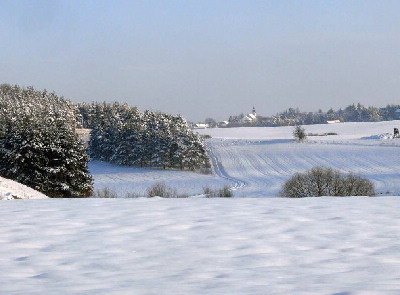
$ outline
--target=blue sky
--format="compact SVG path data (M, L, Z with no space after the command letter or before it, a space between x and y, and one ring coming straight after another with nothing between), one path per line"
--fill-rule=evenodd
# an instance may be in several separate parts
M259 114L270 115L289 107L297 107L307 111L342 107L354 102L377 106L400 102L400 1L383 0L379 1L311 1L208 1L114 1L0 0L0 82L45 88L76 101L124 101L142 108L182 114L189 119L197 121L211 116L221 121L231 115L250 111L254 104Z

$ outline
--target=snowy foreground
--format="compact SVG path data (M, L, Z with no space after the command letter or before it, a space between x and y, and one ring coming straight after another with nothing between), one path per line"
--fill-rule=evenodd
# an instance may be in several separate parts
M261 199L254 198L220 199L63 199L2 202L0 207L2 222L0 229L0 257L1 263L0 294L205 294L400 294L400 199L396 197L368 198L353 198Z

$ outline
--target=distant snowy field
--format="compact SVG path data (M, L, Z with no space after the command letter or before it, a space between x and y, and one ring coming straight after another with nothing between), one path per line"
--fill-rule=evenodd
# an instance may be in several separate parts
M400 199L396 197L370 198L347 198L269 199L158 199L63 199L1 202L0 213L2 223L0 229L0 294L133 294L137 295L146 294L238 294L400 294Z
M157 182L163 182L175 188L181 193L193 195L201 194L203 187L221 187L226 184L235 188L235 197L272 197L276 196L284 182L295 172L301 172L316 166L322 166L335 168L345 172L352 172L367 177L375 183L378 193L386 195L400 195L400 139L392 139L388 133L393 133L393 128L400 128L400 121L391 121L387 122L323 124L304 126L307 133L319 134L330 133L337 133L337 135L321 136L310 136L307 143L300 144L294 143L292 133L294 127L259 127L199 129L198 133L211 135L212 139L207 141L213 160L215 175L202 175L197 173L166 170L129 168L98 162L90 162L90 170L94 176L96 189L108 187L123 196L130 191L143 193L151 186Z
M329 140L343 140L367 138L376 135L387 133L393 133L393 128L400 128L400 120L394 121L372 122L351 122L332 124L303 125L307 133L335 133L339 134L335 136L319 137L309 137L313 140L320 140L324 141ZM265 139L269 140L274 139L292 139L293 126L285 126L283 127L252 127L230 128L221 128L199 129L195 130L199 133L211 135L214 138L237 139Z

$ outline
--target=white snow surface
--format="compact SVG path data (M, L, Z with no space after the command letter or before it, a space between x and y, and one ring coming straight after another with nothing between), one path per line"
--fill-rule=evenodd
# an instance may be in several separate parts
M216 174L212 175L206 175L195 172L187 171L140 168L121 166L99 161L90 161L89 166L90 172L94 179L94 184L95 190L100 190L107 188L123 197L128 193L133 192L141 194L145 194L150 187L157 183L163 183L177 190L179 194L198 195L203 194L203 188L207 187L214 188L220 188L226 185L233 186L233 182L225 179Z
M0 200L23 199L46 199L49 198L45 195L35 190L17 182L1 177L0 178Z
M331 198L324 197L301 199L270 199L248 198L218 199L54 199L39 201L3 202L0 211L2 221L0 229L0 294L136 294L175 294L244 294L400 294L400 206L398 197L369 198L365 197Z
M284 182L297 172L302 172L315 166L332 167L345 173L350 172L366 177L374 182L378 195L400 195L400 139L393 139L391 133L395 127L400 128L400 121L388 121L369 123L346 123L311 125L304 126L306 132L315 134L336 133L338 135L316 136L309 136L308 141L300 144L293 141L293 127L264 127L220 128L197 130L200 134L209 134L213 138L207 141L214 168L214 175L202 175L198 173L168 170L144 169L125 167L99 162L92 162L90 166L91 172L94 176L96 190L108 187L123 196L128 192L132 191L143 193L151 186L157 182L163 182L170 186L175 187L181 193L192 195L202 194L202 189L207 186L215 188L227 185L233 187L235 197L275 197L279 192Z

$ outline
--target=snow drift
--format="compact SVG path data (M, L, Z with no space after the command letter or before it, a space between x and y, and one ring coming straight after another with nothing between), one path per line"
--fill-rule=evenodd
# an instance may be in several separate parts
M0 178L0 200L21 199L46 199L49 198L45 195L35 190L17 182L1 177Z

